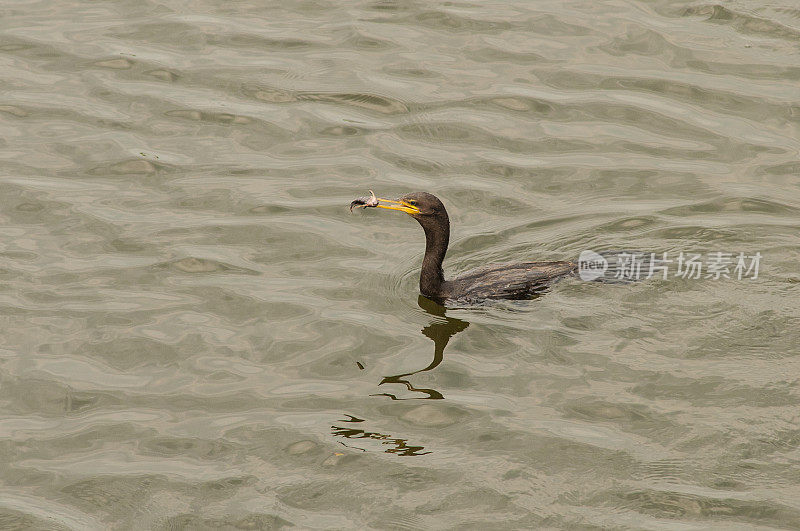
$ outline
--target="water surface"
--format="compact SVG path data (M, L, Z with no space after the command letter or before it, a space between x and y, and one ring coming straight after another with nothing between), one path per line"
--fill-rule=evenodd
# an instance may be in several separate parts
M791 1L412 2L388 1L5 2L0 9L0 508L0 527L29 529L378 528L475 528L800 529L799 294L800 9ZM638 249L660 253L720 251L764 255L757 280L672 278L621 285L565 281L537 300L445 309L418 297L416 276L423 249L422 231L397 211L347 212L348 203L371 188L384 197L424 189L444 199L454 230L445 269L449 276L490 261L573 259L584 249Z

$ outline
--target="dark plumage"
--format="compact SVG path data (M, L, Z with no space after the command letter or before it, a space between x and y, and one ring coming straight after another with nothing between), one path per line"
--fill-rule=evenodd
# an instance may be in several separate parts
M549 287L555 280L577 272L577 263L569 261L530 262L507 264L494 264L474 269L452 280L445 280L442 265L448 247L450 231L449 217L443 203L435 196L426 192L415 192L402 196L397 201L377 198L359 198L351 203L351 207L375 207L403 211L418 221L425 232L426 246L420 276L420 292L425 296L439 301L450 300L475 301L486 299L523 299L530 298Z

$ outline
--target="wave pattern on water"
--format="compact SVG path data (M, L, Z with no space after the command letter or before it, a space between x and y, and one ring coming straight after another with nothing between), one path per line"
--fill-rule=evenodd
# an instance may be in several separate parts
M2 444L0 527L83 529L142 527L156 529L320 527L504 527L800 527L797 495L798 259L800 116L797 58L800 12L791 2L674 3L496 2L296 1L298 2L38 2L33 9L14 2L0 7L0 391ZM437 193L450 209L454 232L446 268L456 273L490 261L573 258L586 248L762 252L765 264L758 281L657 281L619 286L565 282L539 300L446 310L416 299L416 271L423 249L419 227L398 213L346 213L349 200L371 188L386 196L419 189Z

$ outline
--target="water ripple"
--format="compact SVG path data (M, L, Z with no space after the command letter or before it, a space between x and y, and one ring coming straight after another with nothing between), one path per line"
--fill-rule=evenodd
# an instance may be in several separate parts
M0 56L4 71L0 108L0 424L4 437L0 527L84 529L116 528L442 527L797 527L797 367L798 156L797 51L800 11L788 2L593 4L584 2L482 3L306 0L289 3L40 3L27 11L12 3L0 8ZM621 286L566 280L538 300L444 309L417 297L417 274L424 248L420 227L399 212L347 212L349 200L371 188L385 197L426 189L444 198L454 226L445 271L454 274L488 262L573 258L584 249L640 248L652 252L762 252L763 268L757 282L670 279Z

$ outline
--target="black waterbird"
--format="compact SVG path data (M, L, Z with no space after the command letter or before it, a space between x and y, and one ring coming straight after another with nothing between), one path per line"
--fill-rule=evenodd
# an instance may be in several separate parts
M449 218L443 203L435 196L426 192L409 193L395 200L378 198L371 191L371 197L358 198L351 203L350 209L372 207L401 211L413 217L423 228L426 240L426 247L421 269L419 286L421 294L437 301L478 301L488 299L525 299L534 297L549 287L554 281L577 272L578 264L572 261L549 261L494 264L473 269L451 280L445 280L442 265L449 244L450 228Z

